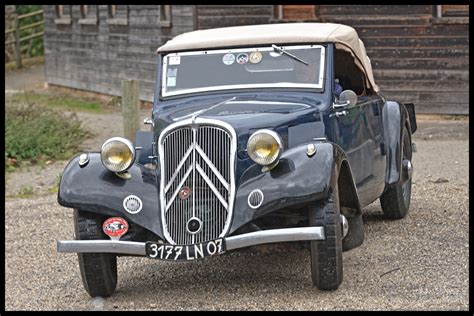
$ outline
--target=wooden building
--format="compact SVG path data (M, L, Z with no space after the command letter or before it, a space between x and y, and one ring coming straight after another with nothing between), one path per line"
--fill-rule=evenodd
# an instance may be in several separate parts
M46 79L49 84L120 96L121 80L127 78L140 80L141 100L152 101L156 74L156 48L178 34L194 30L227 26L302 21L312 21L342 23L354 27L365 44L374 69L375 79L387 97L414 102L418 113L469 114L469 18L467 5L298 5L49 5L44 6Z

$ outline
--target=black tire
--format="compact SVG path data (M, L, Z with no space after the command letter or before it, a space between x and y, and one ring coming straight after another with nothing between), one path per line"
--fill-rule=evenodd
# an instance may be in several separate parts
M399 181L395 184L391 186L384 192L380 198L381 206L385 217L389 219L400 219L405 217L409 209L411 194L412 174L408 170L407 166L409 161L411 171L412 165L411 166L412 156L411 137L406 125L403 130L402 144L401 148L402 152L402 167Z
M348 225L348 231L347 235L343 238L342 243L342 247L343 251L348 251L355 248L359 246L363 243L364 239L364 232L362 214L360 214L354 217L347 217Z
M81 276L83 283L85 289L91 297L110 297L115 290L117 282L117 257L115 254L101 253L78 253L78 257ZM102 225L104 218L96 214L78 210L74 210L74 222L76 239L81 240L110 239L102 232Z
M309 209L309 226L320 226L324 227L326 239L324 240L311 241L310 249L311 255L311 271L313 284L321 290L329 291L337 289L342 282L343 276L342 251L342 230L341 226L338 190L337 186L327 199L318 202Z

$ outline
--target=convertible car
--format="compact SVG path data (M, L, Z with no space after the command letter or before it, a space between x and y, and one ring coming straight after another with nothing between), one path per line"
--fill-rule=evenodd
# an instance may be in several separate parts
M117 137L106 140L99 152L83 153L72 159L63 172L58 193L58 204L74 209L75 240L56 241L58 252L77 252L84 287L91 296L109 297L117 286L117 256L141 256L159 260L190 261L226 254L253 245L284 242L301 243L308 249L312 283L321 290L336 290L343 280L343 252L361 245L364 239L362 208L379 199L385 218L398 219L406 216L410 205L412 172L412 134L417 129L413 104L388 100L374 81L371 64L363 44L353 27L328 23L285 23L281 24L254 25L193 31L179 35L158 48L156 90L151 118L143 122L151 126L149 132L138 132L135 141Z

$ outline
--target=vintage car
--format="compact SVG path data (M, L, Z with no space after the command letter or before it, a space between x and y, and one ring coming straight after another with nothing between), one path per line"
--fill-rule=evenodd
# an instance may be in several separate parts
M385 218L398 219L405 217L410 205L412 173L412 133L417 129L413 104L387 100L375 83L370 62L363 44L353 27L328 23L283 23L200 30L179 35L158 49L158 70L152 117L143 122L151 125L150 132L138 132L134 143L118 136L105 141L100 152L83 153L72 159L63 172L58 193L58 204L74 209L75 240L56 241L58 252L78 252L81 275L86 291L92 296L110 297L117 285L117 256L143 256L158 260L187 261L219 255L254 245L285 242L307 246L313 284L321 290L336 290L343 280L343 252L362 244L364 237L362 208L379 199Z

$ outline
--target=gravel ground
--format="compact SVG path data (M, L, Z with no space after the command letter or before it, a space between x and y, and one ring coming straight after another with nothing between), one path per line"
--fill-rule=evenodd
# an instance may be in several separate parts
M363 245L343 254L344 266L344 281L337 291L324 293L311 285L309 252L298 247L282 246L255 247L245 251L195 262L171 263L141 258L123 257L118 260L119 281L114 295L107 299L91 299L82 287L76 254L60 254L56 252L56 240L71 239L73 233L72 210L58 206L55 195L49 194L29 199L6 199L5 310L468 310L469 295L469 229L468 208L469 162L467 121L419 122L419 130L415 135L418 151L414 156L414 180L410 212L404 220L392 221L383 219L379 202L375 202L364 209L365 239Z

